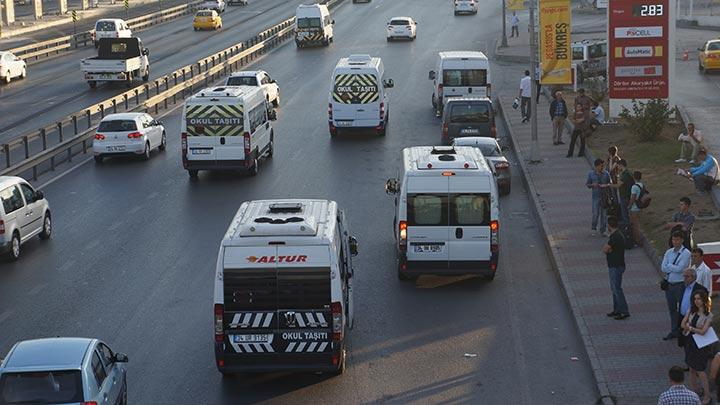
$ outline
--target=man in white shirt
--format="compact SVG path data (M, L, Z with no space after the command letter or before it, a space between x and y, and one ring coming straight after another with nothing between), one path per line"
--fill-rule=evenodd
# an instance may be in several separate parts
M677 232L672 235L672 241L673 247L667 250L664 255L661 266L661 271L665 274L665 278L668 282L668 288L665 292L670 317L671 331L663 340L668 340L680 337L680 306L686 287L684 271L690 266L691 254L682 244L684 239L682 233ZM692 282L696 282L693 276ZM694 276L696 272L692 272Z
M592 105L593 103L593 106L591 110L594 120L595 119L601 124L605 122L605 113L603 108L597 101L593 100Z
M519 18L516 14L516 12L513 12L513 14L511 18L511 38L514 37L519 37Z
M529 70L525 70L525 75L520 81L519 97L521 101L521 113L523 118L522 122L524 123L528 121L531 115L531 89L532 81Z
M700 248L693 248L691 256L691 265L690 267L695 269L697 274L697 282L705 287L708 291L708 296L712 296L713 289L712 282L712 274L710 268L704 262L704 251Z
M677 141L681 142L681 153L679 159L675 160L675 163L679 163L686 162L686 156L689 150L691 150L690 159L690 163L695 163L700 147L703 142L703 137L701 132L695 129L695 125L692 123L687 124L687 134L680 134Z

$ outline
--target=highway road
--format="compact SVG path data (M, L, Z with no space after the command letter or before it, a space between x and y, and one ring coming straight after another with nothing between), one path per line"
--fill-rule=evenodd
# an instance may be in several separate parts
M393 200L383 192L385 178L395 176L403 146L437 143L441 131L430 104L431 85L426 78L439 50L476 49L499 35L498 8L486 9L479 16L455 17L446 1L376 0L369 4L343 4L336 12L336 41L328 48L296 50L291 42L260 60L257 66L269 71L279 81L283 97L275 125L276 157L262 163L257 178L235 173L203 174L193 183L180 165L179 111L164 116L170 143L166 153L154 153L150 161L109 160L99 167L89 163L43 188L55 214L52 241L27 243L20 262L0 266L0 353L6 352L16 340L49 336L96 336L129 355L129 403L144 404L330 403L411 402L434 403L592 404L598 399L590 368L559 283L546 255L537 223L533 219L516 165L512 195L501 198L501 253L499 274L492 283L473 279L421 278L416 284L397 282L392 232ZM223 379L214 367L212 325L212 288L217 248L227 226L242 200L286 197L333 198L346 210L351 229L361 244L355 263L356 325L351 334L348 371L340 377L306 374L247 375ZM331 72L338 59L351 53L368 53L383 57L387 76L396 82L390 96L390 128L385 138L359 133L331 140L327 131L327 97ZM394 15L411 15L420 22L416 42L385 43L385 22ZM505 77L504 66L495 66L495 88L516 84L516 77Z
M0 144L61 119L88 106L126 91L126 85L118 83L99 84L97 89L89 89L80 70L80 59L97 55L97 51L91 46L60 57L28 66L28 79L12 81L10 85L0 86L0 114L3 118L0 124ZM138 35L150 51L151 81L184 66L243 41L251 38L259 32L294 14L296 6L302 2L298 0L271 0L252 3L246 7L228 7L223 15L223 29L216 31L193 31L191 23L193 17L189 15L142 31ZM135 81L136 85L140 85L142 81Z

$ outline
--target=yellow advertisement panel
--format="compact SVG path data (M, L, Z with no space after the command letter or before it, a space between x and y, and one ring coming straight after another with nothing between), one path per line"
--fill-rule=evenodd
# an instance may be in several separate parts
M571 7L570 0L540 0L539 31L541 78L541 84L572 84L572 78L571 65L572 61L571 44Z
M521 10L525 9L524 2L524 0L506 0L506 5L507 9L512 10Z

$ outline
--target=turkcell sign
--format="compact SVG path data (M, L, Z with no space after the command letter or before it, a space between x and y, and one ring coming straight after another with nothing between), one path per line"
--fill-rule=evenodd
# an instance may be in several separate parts
M663 26L650 26L648 27L618 27L614 29L615 36L616 40L618 38L663 38Z

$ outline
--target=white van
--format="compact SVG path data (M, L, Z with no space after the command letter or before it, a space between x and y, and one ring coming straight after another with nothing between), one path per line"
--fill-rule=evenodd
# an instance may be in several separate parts
M429 79L433 81L432 105L436 110L436 115L441 117L444 101L450 97L486 97L491 98L491 78L489 61L484 53L476 51L447 51L439 53L435 70L429 72Z
M295 33L295 41L298 48L310 45L322 44L324 46L328 46L330 42L333 42L333 26L335 21L331 19L328 6L319 4L310 4L308 5L299 5L296 10Z
M262 87L246 86L224 86L204 89L185 101L181 123L181 141L183 166L188 172L191 178L197 178L199 170L228 170L245 169L253 176L257 174L259 161L262 156L272 157L274 150L274 134L270 121L275 119L275 112L270 109Z
M96 22L94 30L92 33L92 38L96 49L99 44L99 40L102 38L128 38L132 37L132 31L124 20L120 19L101 19Z
M358 246L356 239L350 235L345 214L334 201L290 199L249 201L241 205L222 240L217 260L214 288L214 340L216 366L223 375L240 372L315 371L342 374L345 368L347 335L353 324L353 272L352 257L357 254Z
M389 98L385 89L394 87L393 79L384 79L384 66L381 58L367 55L351 55L339 60L332 74L332 88L330 92L328 109L329 119L329 131L331 136L335 136L342 129L373 129L379 136L385 136L389 119Z
M413 279L423 274L446 275L474 274L493 280L497 270L499 255L499 221L498 194L495 178L479 150L471 147L442 147L420 146L403 149L403 165L400 179L389 179L386 184L386 192L395 195L396 212L394 226L398 260L397 275L402 280Z
M477 14L478 10L478 0L454 0L454 15L465 14Z
M0 176L0 235L0 251L6 252L9 260L14 261L19 258L22 245L36 236L43 240L49 239L52 231L51 213L48 203L42 191L36 190L23 179L15 176Z

